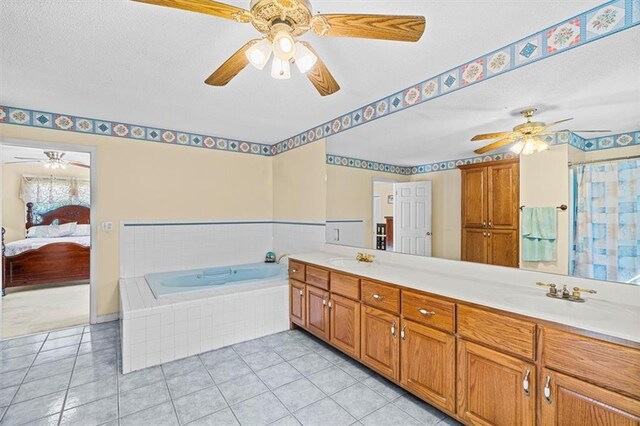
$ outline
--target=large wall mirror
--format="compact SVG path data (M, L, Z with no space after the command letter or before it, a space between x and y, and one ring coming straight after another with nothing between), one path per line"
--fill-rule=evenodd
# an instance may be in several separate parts
M633 32L619 34L448 93L435 89L440 96L394 113L393 102L408 102L428 94L407 91L372 104L368 122L327 138L327 243L482 263L640 285L640 77L640 47ZM473 135L512 131L513 127L526 123L529 108L538 109L529 121L549 124L562 121L531 139L506 135L472 141ZM498 146L479 155L473 151L494 142Z

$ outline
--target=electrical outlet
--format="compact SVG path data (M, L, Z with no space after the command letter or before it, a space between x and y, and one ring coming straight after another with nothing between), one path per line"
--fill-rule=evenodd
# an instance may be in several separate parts
M102 229L107 232L111 231L113 228L113 223L111 222L103 222L102 225Z

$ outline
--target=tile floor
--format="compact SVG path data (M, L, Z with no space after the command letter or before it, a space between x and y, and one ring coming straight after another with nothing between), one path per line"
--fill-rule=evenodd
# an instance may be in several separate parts
M0 342L0 425L13 425L149 425L313 425L455 425L459 423L432 407L414 398L368 369L302 331L287 331L124 375L120 374L118 322L67 329Z

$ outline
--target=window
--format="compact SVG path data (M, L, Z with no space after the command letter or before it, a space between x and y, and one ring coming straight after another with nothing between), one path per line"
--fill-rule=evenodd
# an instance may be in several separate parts
M22 179L20 191L20 197L25 203L32 202L34 205L33 212L37 215L44 213L65 205L79 205L90 207L90 181L86 179L49 176L30 176L24 175Z

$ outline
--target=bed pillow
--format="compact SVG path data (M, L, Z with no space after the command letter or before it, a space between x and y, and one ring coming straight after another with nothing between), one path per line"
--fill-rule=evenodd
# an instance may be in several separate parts
M90 234L90 225L88 224L77 224L75 232L70 236L89 236Z
M26 238L45 238L49 237L50 227L50 225L40 225L38 226L33 226L28 229L27 232Z
M68 223L62 224L57 226L56 228L57 235L51 235L51 237L64 237L73 235L76 232L77 222L70 222ZM51 234L52 230L50 230Z

